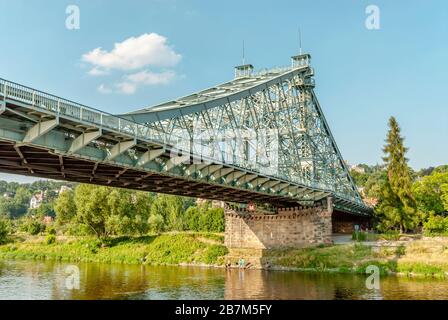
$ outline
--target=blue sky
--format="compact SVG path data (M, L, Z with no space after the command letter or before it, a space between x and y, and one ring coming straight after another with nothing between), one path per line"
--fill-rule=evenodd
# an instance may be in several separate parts
M344 158L351 163L380 163L388 117L394 114L400 123L409 151L410 165L416 169L448 163L447 139L448 135L448 61L448 2L432 0L358 1L353 0L325 1L192 1L184 0L122 1L106 0L72 1L51 0L41 1L0 0L2 15L0 22L0 38L3 44L0 56L0 77L43 90L112 113L122 113L175 98L232 79L234 66L241 63L242 40L245 41L246 61L260 68L288 65L290 56L298 52L298 27L302 29L303 49L312 54L316 77L316 93ZM163 55L165 60L139 60L123 58L123 54L135 54L135 50L114 50L114 45L131 38L134 46L145 40L157 42L156 54ZM366 7L374 3L380 10L380 30L369 30L365 27ZM66 29L66 6L74 4L80 8L80 30ZM92 70L99 71L102 75L91 75Z

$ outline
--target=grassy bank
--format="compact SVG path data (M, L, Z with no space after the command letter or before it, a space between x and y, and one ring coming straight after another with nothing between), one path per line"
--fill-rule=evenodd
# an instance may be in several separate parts
M103 241L91 238L79 239L58 238L57 243L47 245L42 237L29 238L23 241L18 241L0 246L0 258L7 259L25 259L48 260L79 262L92 262L138 264L171 265L182 264L222 264L222 257L227 253L227 249L222 245L222 236L205 233L175 233L140 237L121 237Z
M207 233L166 233L168 234L140 237L119 237L104 242L91 238L59 238L55 244L46 244L44 237L31 237L24 239L17 239L12 243L0 245L0 259L27 259L84 262L166 265L178 265L182 264L223 266L229 259L235 265L236 259L243 257L248 261L259 261L253 266L264 266L268 261L271 269L323 272L364 273L368 265L377 265L383 274L389 273L413 275L446 276L448 272L448 238L432 238L410 241L383 241L372 246L359 243L339 245L320 246L309 248L273 250L245 250L235 253L230 252L223 246L223 235Z
M312 248L280 250L269 251L261 258L263 264L266 260L276 269L306 270L322 272L365 273L367 266L372 265L378 266L382 274L394 274L431 276L444 277L448 275L448 238L443 239L434 239L418 240L410 242L403 242L391 241L370 246L358 243L332 246L320 246Z

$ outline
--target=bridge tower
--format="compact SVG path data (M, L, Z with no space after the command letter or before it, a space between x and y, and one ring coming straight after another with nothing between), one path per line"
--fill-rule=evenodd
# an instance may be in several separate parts
M360 224L369 220L336 212L333 217L334 206L332 197L329 196L310 205L279 207L269 210L255 206L236 207L226 204L225 209L225 243L227 247L234 250L243 249L272 249L286 247L303 247L315 244L331 243L333 232L351 233L355 223ZM291 68L308 68L307 73L294 84L297 93L295 102L293 95L286 97L288 105L296 105L297 129L301 134L297 135L297 158L290 158L280 165L287 170L295 165L294 161L300 158L299 167L302 176L315 181L328 174L327 167L319 168L319 164L316 160L317 156L312 135L307 133L308 129L313 127L315 104L313 93L315 83L313 78L314 70L310 67L311 55L307 54L291 56ZM250 77L253 71L253 65L244 65L235 67L235 74L236 78Z

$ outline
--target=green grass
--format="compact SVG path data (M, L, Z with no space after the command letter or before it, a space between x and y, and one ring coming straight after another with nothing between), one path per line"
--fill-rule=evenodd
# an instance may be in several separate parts
M400 233L396 231L390 231L386 233L377 234L375 233L370 233L362 231L357 231L359 232L353 232L352 235L352 240L358 241L359 242L370 241L385 240L394 241L399 240L400 236Z
M339 245L321 246L310 248L296 249L274 250L267 253L262 259L271 261L273 266L294 269L317 272L362 273L366 273L367 266L374 265L380 269L381 274L397 274L435 276L445 277L448 273L448 254L443 244L430 244L416 241L411 246L381 247L378 249L374 249L370 246L359 243Z
M397 267L397 272L399 272L407 274L412 274L430 276L444 276L446 271L446 266L440 266L426 263L414 262L411 263L407 262L403 262L405 263L400 263Z
M370 247L359 244L350 244L352 245L321 246L310 248L279 250L274 250L269 254L275 265L283 266L302 269L314 269L320 271L324 271L333 270L343 272L348 272L353 270L357 262L365 260L372 256L372 252Z
M215 264L222 263L222 256L227 254L227 249L221 244L211 244L203 240L203 238L217 241L217 236L213 234L197 233L174 233L155 236L133 237L120 237L102 241L93 238L73 241L58 241L53 244L46 244L44 239L40 241L26 241L0 246L0 258L11 259L25 259L92 262L112 263L168 265L173 264Z

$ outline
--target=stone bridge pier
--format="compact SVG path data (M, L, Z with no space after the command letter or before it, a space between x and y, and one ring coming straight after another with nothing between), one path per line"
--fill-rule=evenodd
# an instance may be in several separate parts
M244 210L233 209L226 205L225 208L225 245L231 249L272 249L284 247L303 247L315 244L331 243L332 229L332 221L333 205L332 200L330 197L315 205L310 207L299 206L297 207L278 209L277 214L266 214L256 210L251 212Z

